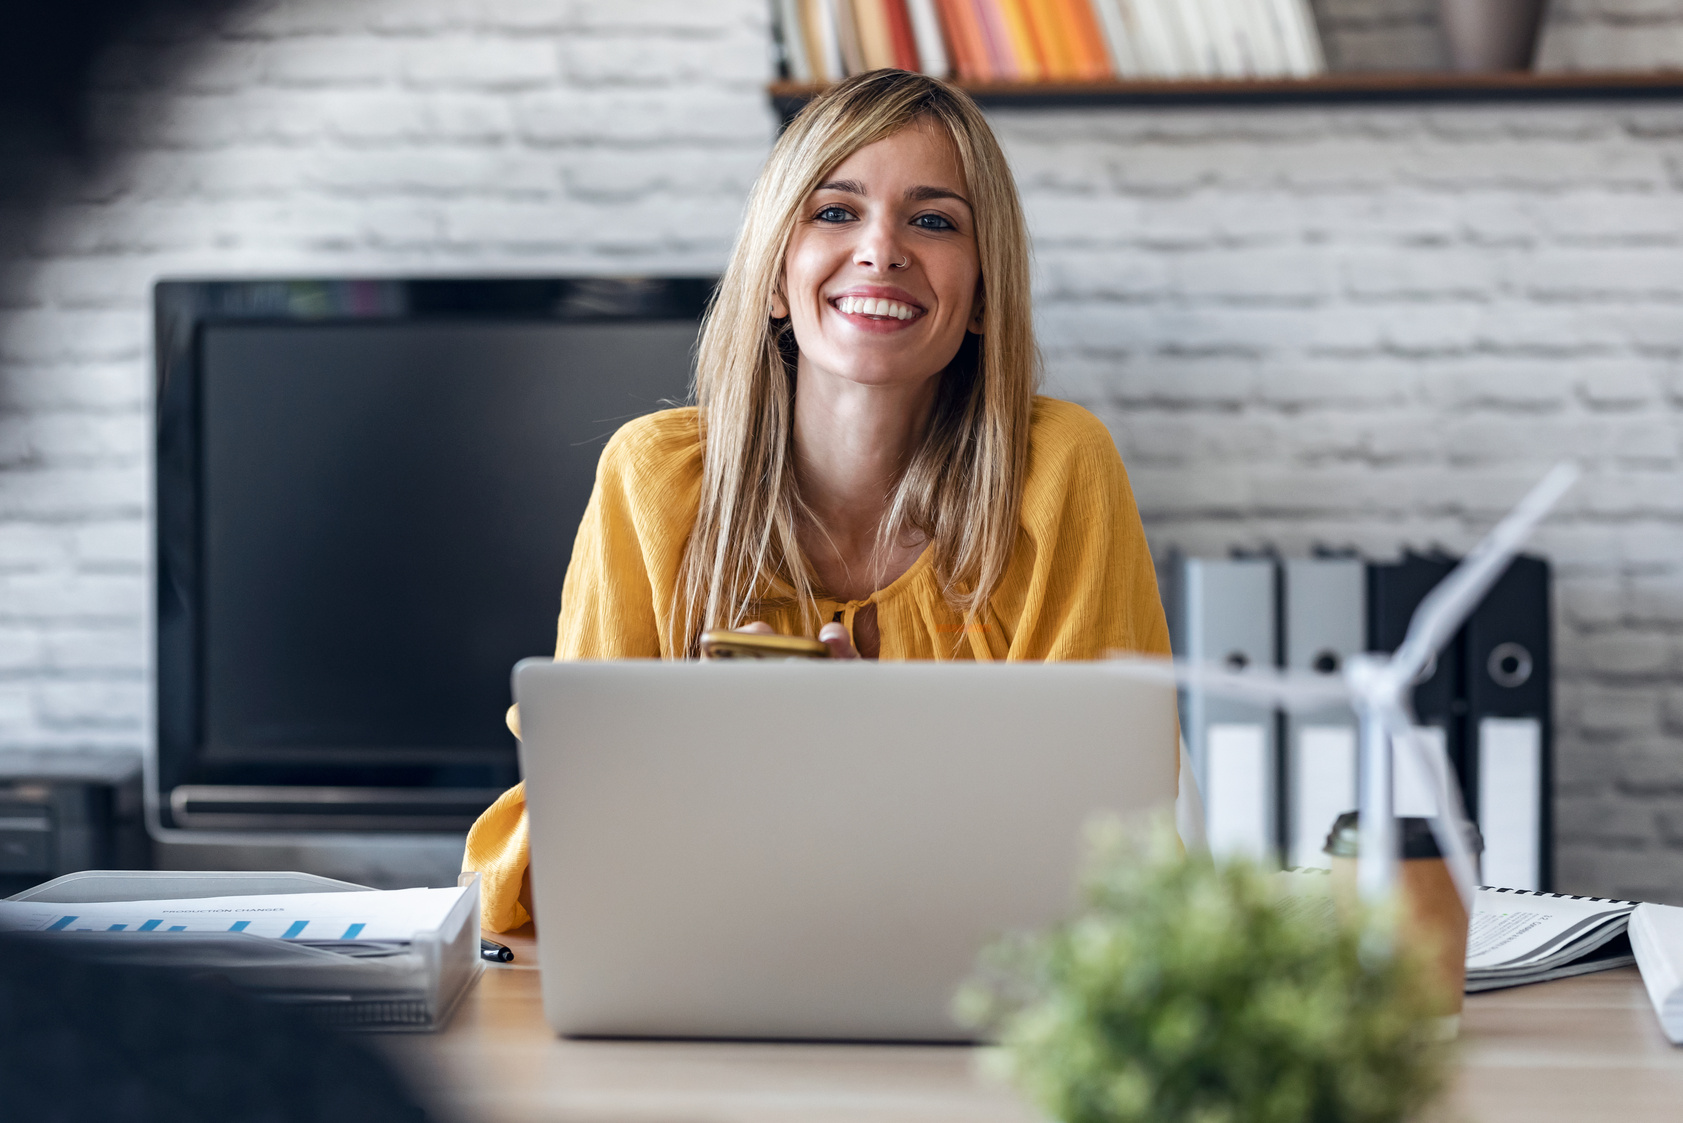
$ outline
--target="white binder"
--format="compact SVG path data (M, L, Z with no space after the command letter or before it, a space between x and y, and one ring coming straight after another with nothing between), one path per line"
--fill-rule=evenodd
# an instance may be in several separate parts
M1485 841L1481 870L1483 879L1491 884L1522 889L1537 889L1544 881L1542 866L1544 839L1542 808L1545 797L1543 782L1543 726L1539 719L1484 717L1477 724L1480 770L1478 797L1478 818Z
M1205 804L1207 841L1217 855L1243 854L1270 861L1279 851L1274 716L1272 709L1227 700L1190 687L1184 694L1184 730ZM1178 653L1187 659L1216 662L1240 670L1273 667L1276 657L1275 594L1276 568L1272 559L1194 559L1181 560L1175 579Z
M1336 706L1314 712L1287 714L1285 726L1287 794L1285 799L1287 863L1294 866L1328 866L1331 862L1321 851L1335 817L1356 807L1356 723L1349 706ZM1284 666L1296 670L1337 678L1346 658L1365 649L1365 564L1357 558L1288 559L1282 563L1281 619Z

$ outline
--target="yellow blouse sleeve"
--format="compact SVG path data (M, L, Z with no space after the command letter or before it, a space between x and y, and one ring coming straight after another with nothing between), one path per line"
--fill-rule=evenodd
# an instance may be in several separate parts
M599 462L594 488L576 537L562 592L556 659L617 659L667 656L662 636L671 611L671 596L699 496L700 450L694 409L668 410L627 424L608 443ZM510 789L482 814L468 835L462 869L481 873L482 924L495 932L516 928L530 921L528 823L523 784ZM506 720L517 737L520 733L518 709L511 707Z
M477 871L481 876L481 923L484 928L500 932L523 926L530 920L530 897L526 882L529 859L528 822L525 807L524 786L523 782L510 789L480 815L467 836L462 867L464 871Z
M1020 660L1093 660L1115 650L1169 655L1169 634L1157 586L1154 565L1125 468L1108 431L1094 415L1071 403L1041 397L1037 401L1029 468L1024 490L1020 537L1007 577L994 601L999 617L1013 622L1005 658Z

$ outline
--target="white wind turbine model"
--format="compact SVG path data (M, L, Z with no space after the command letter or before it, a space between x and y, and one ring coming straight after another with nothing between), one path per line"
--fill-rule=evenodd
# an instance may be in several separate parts
M1365 900L1377 901L1388 896L1396 880L1397 842L1392 793L1392 749L1401 744L1430 779L1439 814L1429 822L1470 915L1477 882L1473 860L1467 846L1459 789L1441 745L1416 733L1410 710L1409 690L1507 567L1527 537L1578 477L1577 466L1565 461L1555 466L1418 606L1402 643L1392 655L1362 654L1346 658L1341 681L1307 673L1260 668L1235 672L1218 664L1126 657L1107 664L1127 676L1188 686L1243 701L1293 710L1314 710L1339 701L1352 705L1358 717L1360 754L1358 806L1360 813L1358 887Z

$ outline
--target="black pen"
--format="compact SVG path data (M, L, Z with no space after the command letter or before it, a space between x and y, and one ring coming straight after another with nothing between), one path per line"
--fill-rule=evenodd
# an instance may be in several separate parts
M513 951L509 947L482 937L480 943L480 953L482 958L494 962L511 962L515 959Z

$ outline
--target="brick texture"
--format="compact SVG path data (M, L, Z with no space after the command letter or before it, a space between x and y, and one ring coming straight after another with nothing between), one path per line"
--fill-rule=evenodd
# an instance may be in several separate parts
M1683 310L1677 275L1683 205L1673 146L1683 109L1617 103L1601 105L1315 108L995 113L1036 233L1040 336L1051 390L1086 403L1108 422L1126 458L1154 546L1197 553L1269 546L1296 555L1322 544L1387 555L1406 545L1464 550L1551 462L1572 457L1587 475L1535 543L1557 564L1560 880L1571 890L1683 900L1683 688L1683 502L1676 498L1683 445Z
M1551 0L1548 27L1539 47L1538 67L1547 70L1587 70L1675 68L1683 64L1683 10L1668 0Z
M1098 411L1124 450L1154 546L1209 552L1266 544L1296 554L1322 543L1388 554L1406 545L1463 549L1555 459L1575 457L1587 476L1536 542L1557 564L1561 874L1568 889L1683 901L1683 168L1683 110L1660 101L1547 104L996 111L994 119L1018 172L1035 237L1038 312L1049 387ZM711 271L720 267L775 125L760 87L768 72L765 7L760 1L288 0L253 4L190 37L138 35L104 60L94 106L104 159L43 212L0 214L0 227L27 231L25 249L0 265L0 747L143 747L149 734L149 283L162 275ZM1433 0L1317 0L1331 56L1346 67L1437 65L1444 57ZM1586 24L1613 22L1614 0L1576 0L1553 15L1544 46Z
M212 25L142 28L103 57L91 99L98 164L59 187L49 208L0 207L0 229L18 249L0 263L0 748L143 750L150 733L150 284L161 276L714 272L724 263L747 191L776 131L764 93L768 53L767 13L759 0L567 2L555 0L274 0L246 4Z

